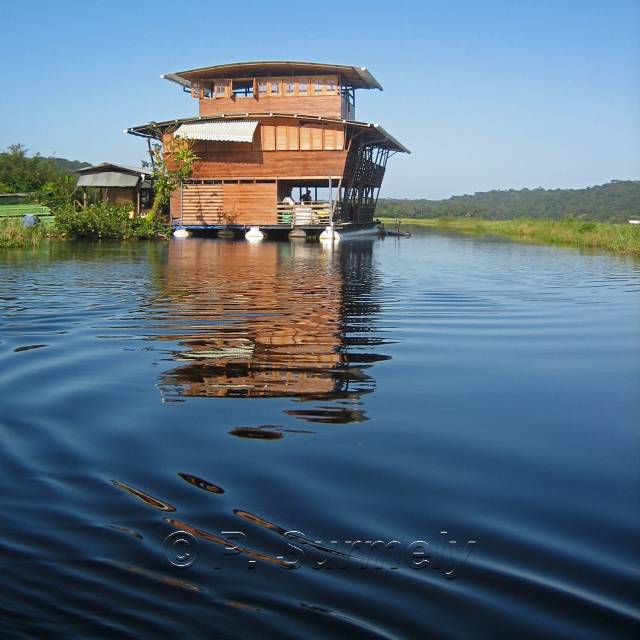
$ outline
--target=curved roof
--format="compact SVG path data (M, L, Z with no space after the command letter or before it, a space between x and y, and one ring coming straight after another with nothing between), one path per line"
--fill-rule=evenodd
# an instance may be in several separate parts
M253 114L235 114L205 117L194 117L151 123L126 129L125 133L151 138L157 138L162 134L183 124L190 123L237 120L243 120L249 117L253 119L282 118L289 118L307 122L322 122L341 123L367 132L369 143L398 152L411 153L407 148L378 124L366 123L327 117L271 113Z
M342 75L348 85L356 88L377 89L382 90L382 86L365 67L293 61L254 61L232 63L206 67L165 74L162 77L187 87L191 86L191 81L195 79L214 78L253 77L261 75L269 76L299 74L312 74L316 75L329 74L337 74Z

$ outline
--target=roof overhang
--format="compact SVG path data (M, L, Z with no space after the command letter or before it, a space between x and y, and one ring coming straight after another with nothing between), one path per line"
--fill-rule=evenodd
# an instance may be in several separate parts
M165 74L161 77L188 88L193 80L224 78L240 78L265 76L314 75L341 75L346 84L354 88L377 89L382 90L382 86L369 71L366 67L294 61L256 61L252 62L242 62L211 66Z
M129 128L124 132L143 137L159 139L166 133L176 134L177 130L185 124L193 124L219 122L258 121L258 122L272 118L283 119L292 119L306 124L315 122L343 124L361 130L364 134L368 134L368 143L397 152L411 153L409 149L401 143L378 124L367 123L335 118L273 113L267 113L261 114L253 113L251 114L235 114L207 117L186 118L147 124Z

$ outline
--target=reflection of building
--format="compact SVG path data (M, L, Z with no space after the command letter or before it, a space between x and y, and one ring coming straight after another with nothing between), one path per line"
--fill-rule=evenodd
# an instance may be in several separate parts
M290 243L264 243L260 245L234 242L194 241L170 243L166 287L171 304L167 320L170 327L167 339L179 340L184 349L173 353L180 366L163 374L160 385L164 395L235 397L290 397L326 399L354 397L371 390L373 381L363 370L368 363L385 356L350 353L345 336L345 309L353 304L346 299L343 269L348 267L350 281L358 279L357 266L370 270L371 243L348 243L328 253L317 245ZM363 307L357 311L360 324L373 309ZM359 349L368 342L366 338L353 340ZM370 259L362 263L363 251Z

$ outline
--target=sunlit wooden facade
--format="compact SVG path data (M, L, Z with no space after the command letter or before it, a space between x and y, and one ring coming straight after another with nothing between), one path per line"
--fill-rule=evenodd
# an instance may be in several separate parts
M170 213L173 226L194 229L244 228L253 225L268 230L296 226L306 228L322 227L332 221L340 225L366 225L372 222L379 191L390 154L409 151L380 126L357 121L355 117L355 94L358 89L383 89L365 68L311 63L277 62L256 62L222 65L170 74L163 77L178 84L199 103L199 116L134 127L127 132L149 138L162 138L166 149L175 136L194 140L197 161L191 179L172 197ZM283 202L289 196L295 203Z

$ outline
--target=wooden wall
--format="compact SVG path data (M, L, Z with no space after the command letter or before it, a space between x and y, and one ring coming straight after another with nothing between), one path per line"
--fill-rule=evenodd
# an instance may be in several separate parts
M211 154L207 156L194 167L193 177L199 179L267 178L294 179L312 178L323 179L330 177L338 178L342 175L347 151L322 152L318 151L301 152L297 151L257 152L248 151L221 155Z
M183 187L182 192L174 195L171 202L171 220L179 219L182 210L182 224L186 226L239 224L244 225L275 224L277 220L277 184L273 183L236 183L214 184L188 184Z
M302 123L292 118L269 118L263 120L255 135L253 143L219 142L197 141L193 150L201 160L194 164L193 179L298 179L307 178L324 179L329 177L338 178L343 175L347 153L345 149L345 125L338 123ZM163 141L166 149L172 147L172 134L164 134ZM168 156L167 163L173 169L173 164Z
M277 224L277 184L273 183L226 183L222 185L223 201L223 214L228 224Z
M257 99L252 97L242 98L204 98L199 100L199 115L204 117L225 114L250 113L278 113L333 117L340 118L344 117L343 99L339 94L322 96L262 96Z

